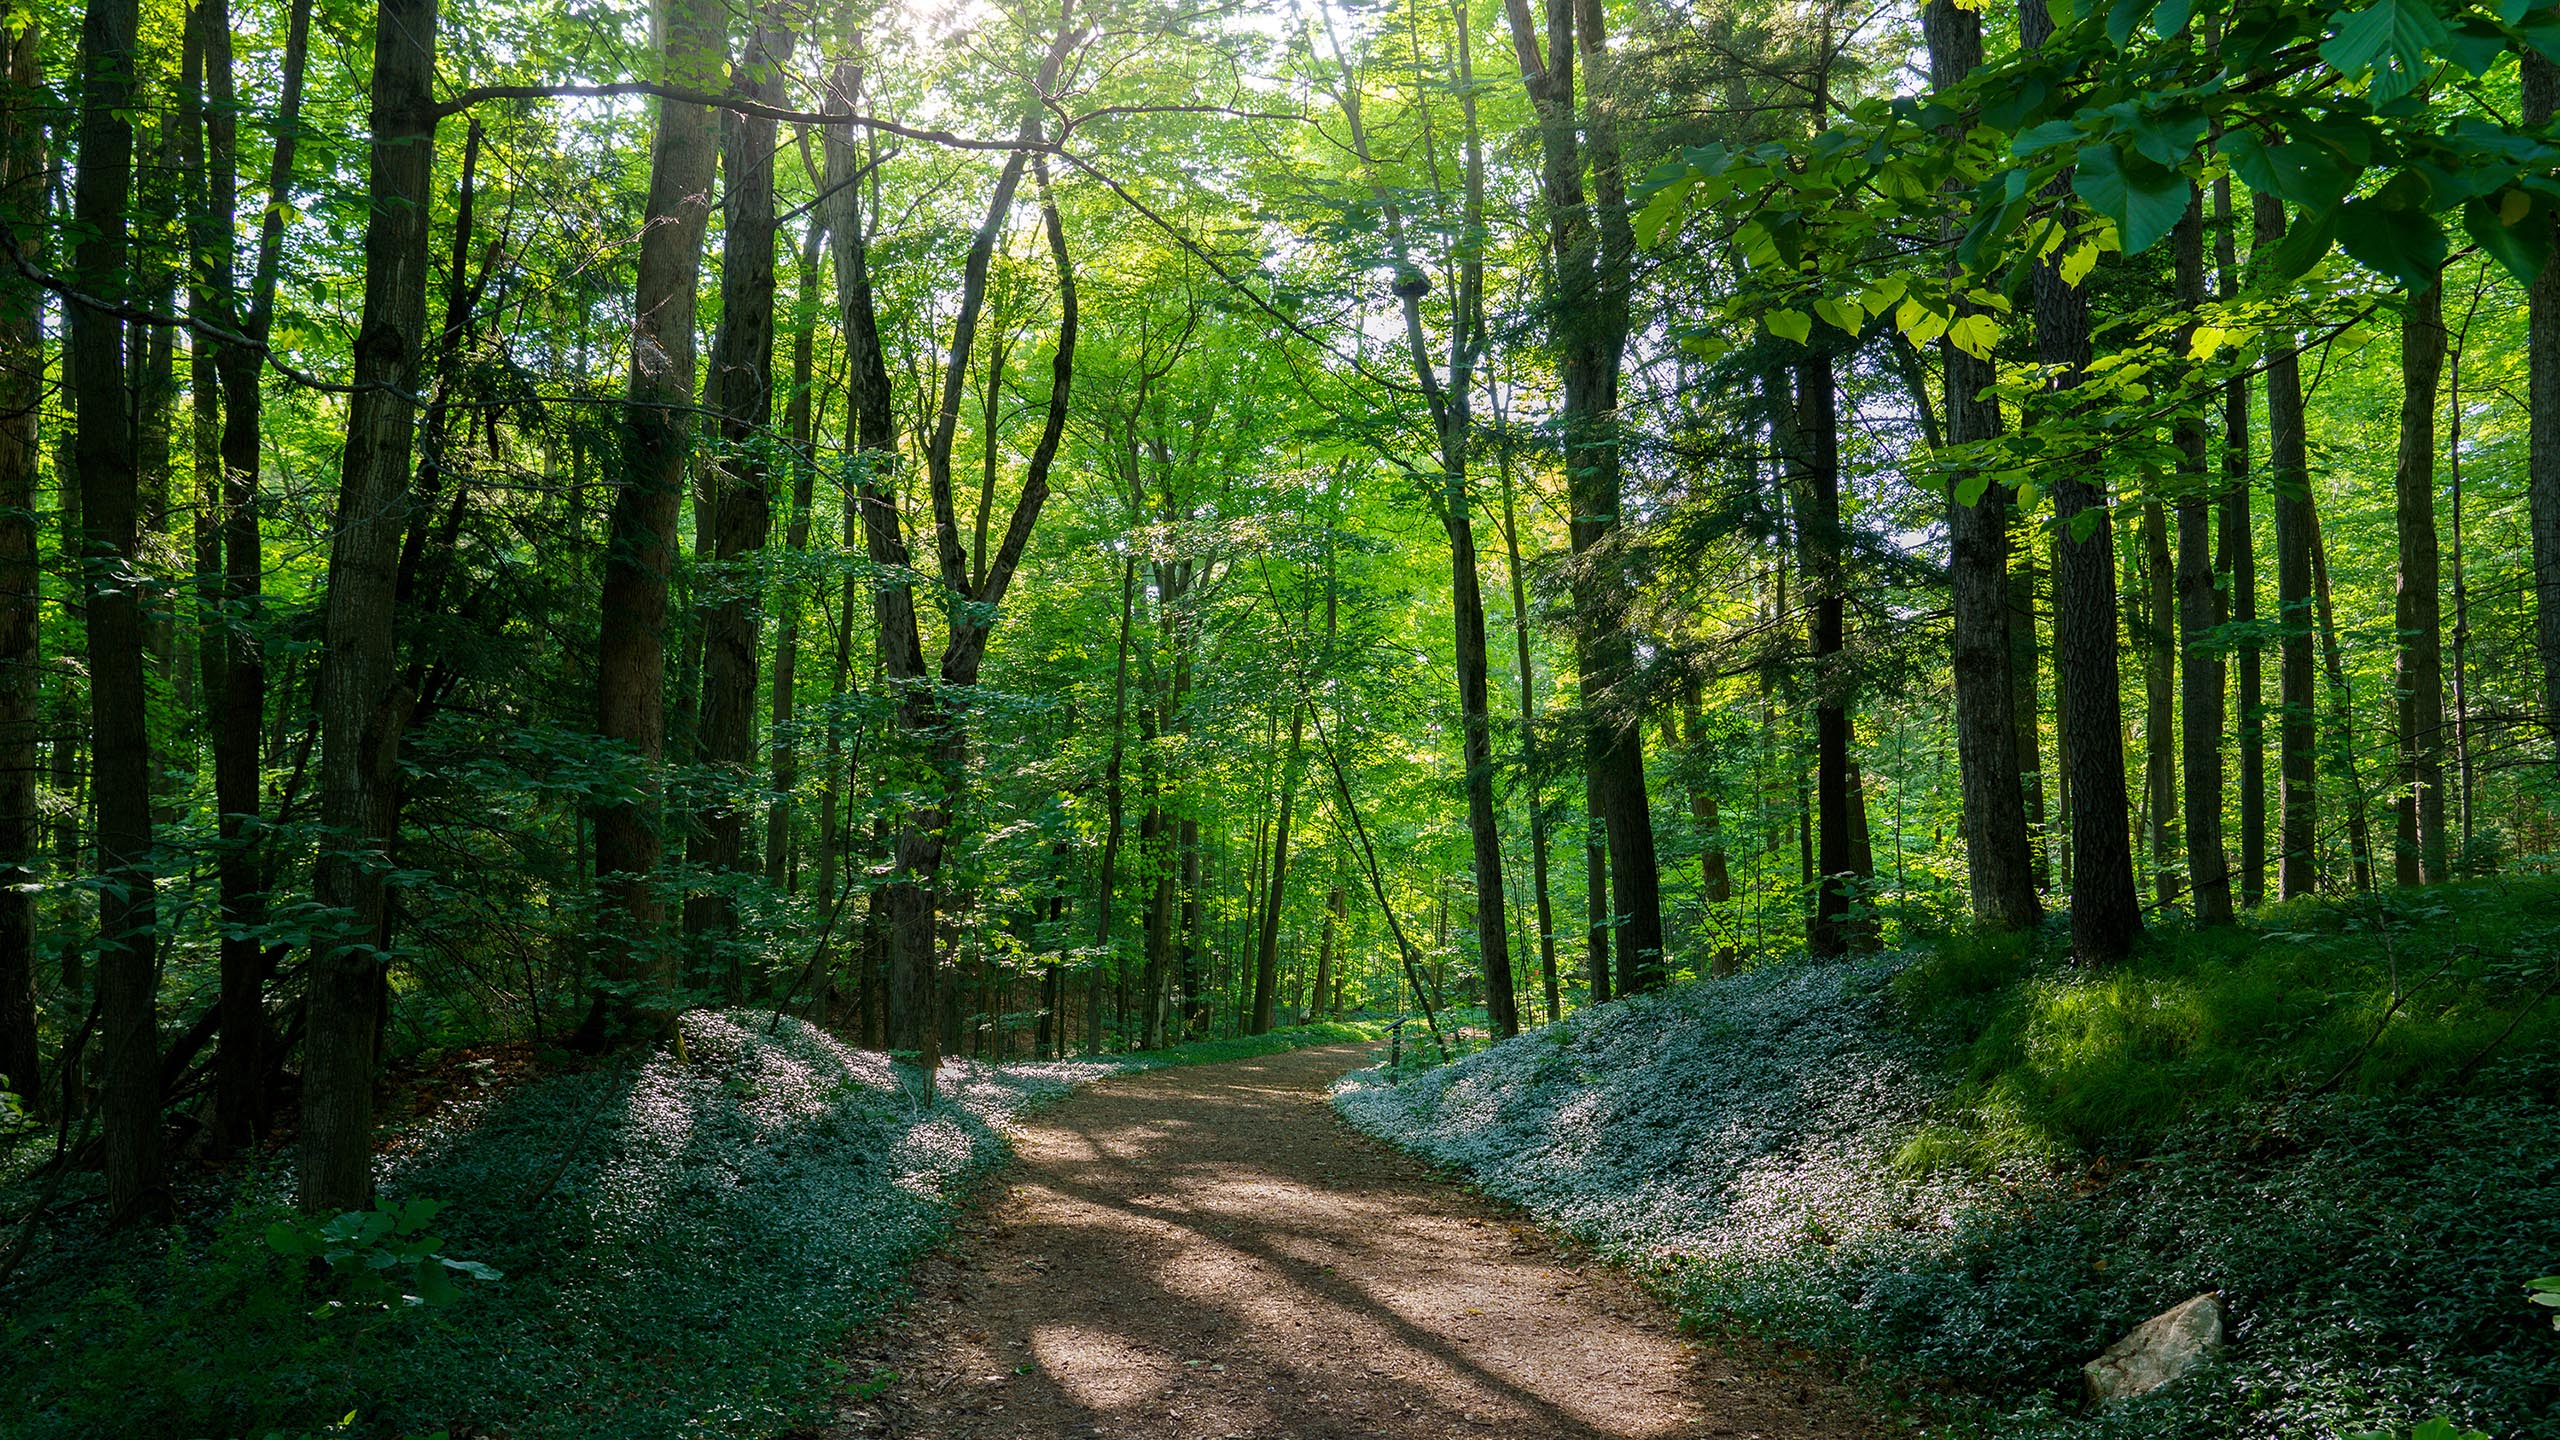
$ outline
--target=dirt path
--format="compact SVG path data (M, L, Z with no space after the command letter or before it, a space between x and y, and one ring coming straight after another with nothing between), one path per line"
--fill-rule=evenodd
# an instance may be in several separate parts
M1329 1112L1323 1088L1365 1052L1337 1046L1230 1064L1176 1069L1096 1087L1047 1112L1020 1140L1018 1159L944 1256L919 1275L919 1296L884 1352L853 1356L856 1376L882 1366L899 1375L881 1394L847 1403L830 1436L1147 1440L1520 1437L1752 1436L1820 1440L1879 1434L1842 1405L1791 1380L1751 1375L1681 1339L1666 1312L1607 1267L1565 1257L1535 1228L1433 1177L1417 1162L1355 1134Z

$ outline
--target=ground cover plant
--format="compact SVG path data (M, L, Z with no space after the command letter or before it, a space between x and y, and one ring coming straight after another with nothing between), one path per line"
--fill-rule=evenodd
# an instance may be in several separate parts
M2560 1423L2560 1344L2526 1286L2560 1254L2560 1054L2541 1006L2553 959L2541 888L2480 886L2406 896L2397 915L2368 903L2296 904L2240 931L2170 936L2117 971L2091 975L2018 938L1841 961L1793 960L1584 1012L1450 1066L1347 1076L1334 1097L1345 1116L1635 1263L1699 1326L1813 1351L1950 1434L2301 1437L2409 1426L2441 1414L2505 1438L2550 1434ZM2080 1404L2078 1366L2145 1317L2208 1289L2222 1293L2233 1341L2221 1362L2159 1397L2091 1411Z
M536 1079L445 1107L395 1139L376 1215L418 1218L403 1237L427 1234L457 1267L453 1293L409 1304L401 1287L350 1304L318 1258L320 1226L291 1221L275 1166L242 1176L155 1255L120 1253L96 1234L64 1242L17 1280L0 1337L0 1436L261 1436L346 1425L356 1435L770 1436L812 1417L841 1380L826 1358L843 1334L879 1316L902 1294L907 1268L943 1236L972 1179L1003 1158L1007 1123L1085 1083L1119 1074L1369 1038L1363 1023L1327 1023L1142 1055L996 1065L946 1060L934 1103L922 1103L911 1068L848 1046L799 1018L736 1009L686 1014L682 1050Z

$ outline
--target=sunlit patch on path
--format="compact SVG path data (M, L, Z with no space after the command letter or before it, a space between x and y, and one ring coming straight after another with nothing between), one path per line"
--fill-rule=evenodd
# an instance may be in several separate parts
M1534 1228L1430 1177L1416 1162L1358 1138L1329 1113L1323 1087L1362 1052L1345 1047L1151 1074L1087 1090L1044 1115L1021 1138L1001 1191L968 1223L952 1253L921 1272L918 1303L882 1348L854 1356L854 1376L895 1372L879 1393L848 1396L832 1436L999 1437L1183 1437L1557 1437L1561 1440L1711 1435L1823 1440L1877 1433L1834 1400L1795 1381L1753 1375L1681 1338L1665 1313L1608 1269L1562 1256Z

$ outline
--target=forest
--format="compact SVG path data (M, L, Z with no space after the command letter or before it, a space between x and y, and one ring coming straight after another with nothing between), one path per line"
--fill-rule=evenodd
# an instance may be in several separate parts
M2523 0L796 0L26 0L0 27L0 1436L1635 1435L2560 1436L2560 957L2560 10ZM2212 1323L2166 1377L2110 1392L2113 1358L2199 1298ZM1137 1282L1092 1237L1148 1235L1160 1184L1194 1228ZM1299 1288L1219 1309L1212 1241ZM1451 1227L1565 1247L1516 1274ZM1339 1354L1267 1374L1326 1305ZM1132 1305L1104 1356L1079 1284ZM1403 1305L1482 1320L1425 1343Z

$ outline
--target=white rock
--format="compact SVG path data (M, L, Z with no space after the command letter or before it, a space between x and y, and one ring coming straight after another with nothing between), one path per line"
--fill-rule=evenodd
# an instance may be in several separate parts
M2148 1394L2184 1377L2223 1344L2223 1317L2217 1296L2208 1293L2196 1296L2138 1326L2083 1368L2091 1400L2104 1402Z

